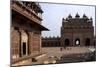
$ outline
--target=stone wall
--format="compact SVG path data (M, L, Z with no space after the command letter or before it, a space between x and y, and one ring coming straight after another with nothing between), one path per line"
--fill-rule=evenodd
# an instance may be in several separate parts
M94 33L94 27L92 25L93 22L91 17L90 19L85 15L84 14L82 18L80 18L80 17L77 13L75 17L76 18L72 18L71 14L70 17L69 17L65 19L63 18L62 22L61 33L61 43L64 47L65 43L66 38L67 39L70 41L68 42L70 46L87 46L85 45L87 41L88 43L87 42L88 46L92 46L93 45ZM76 42L78 39L79 45L76 45Z

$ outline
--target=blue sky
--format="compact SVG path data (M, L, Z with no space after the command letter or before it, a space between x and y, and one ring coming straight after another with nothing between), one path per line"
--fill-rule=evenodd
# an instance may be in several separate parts
M52 36L50 37L56 36L54 37L59 36L60 36L60 31L62 24L62 18L66 18L70 13L74 18L77 12L80 16L81 17L84 15L82 14L86 14L89 18L92 17L93 19L93 25L95 28L95 6L90 6L76 5L62 4L47 3L40 3L41 7L44 12L42 15L43 21L42 20L42 25L48 28L50 31L43 31L42 33L43 38L44 37L48 36L46 37Z

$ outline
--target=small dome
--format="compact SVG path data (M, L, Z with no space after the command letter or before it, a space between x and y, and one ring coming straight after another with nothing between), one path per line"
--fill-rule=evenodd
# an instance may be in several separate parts
M66 18L66 21L68 21L68 18Z
M91 22L93 22L93 20L91 16L89 20Z
M62 18L62 22L63 21L66 19Z
M93 20L91 16L90 20Z
M55 36L52 37L55 38Z
M59 38L59 36L56 37Z
M78 18L80 17L78 13L77 13L75 17Z
M83 18L87 18L88 17L84 14L83 13Z
M88 17L84 14L83 13L83 18L88 20Z
M51 36L48 37L51 38Z
M68 18L72 18L71 14L69 14Z

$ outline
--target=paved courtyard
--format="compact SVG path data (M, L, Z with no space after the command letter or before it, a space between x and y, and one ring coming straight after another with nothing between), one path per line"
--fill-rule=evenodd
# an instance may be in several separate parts
M79 58L73 57L73 58L71 58L71 54L72 56L80 55L80 54L86 54L86 53L90 53L96 49L94 47L66 47L66 49L62 49L62 51L60 50L60 47L45 47L45 48L42 48L42 52L45 52L47 56L52 58L52 57L56 57L57 59L60 60L62 56L65 56L66 55L68 57L67 60L73 59L74 58L74 59L78 59ZM70 56L69 58L68 56ZM81 59L79 59L80 61ZM48 59L47 61L49 61ZM50 63L48 62L48 63ZM48 58L49 59L49 58ZM73 60L74 61L74 60ZM76 60L75 60L76 61ZM53 61L52 61L53 62ZM55 63L56 63L56 62Z
M69 55L70 54L84 53L92 52L90 51L95 48L91 47L66 47L66 49L64 49L61 51L60 52L60 47L44 47L46 48L42 48L42 52L44 52L49 56L58 56L59 57L65 54Z
M43 54L39 56L38 56L34 58L38 60L35 62L28 62L28 60L24 61L23 62L25 63L20 62L22 63L13 64L16 66L17 65L32 65L36 64L34 65L39 64L54 64L60 62L58 63L67 62L73 62L71 61L76 62L78 61L76 60L81 61L83 60L79 58L81 57L79 57L77 57L81 55L80 54L90 53L96 49L93 47L66 47L66 49L63 49L61 52L60 47L44 47L46 48L42 48L42 52ZM63 59L60 57L65 57ZM82 57L80 58L82 58L85 59Z

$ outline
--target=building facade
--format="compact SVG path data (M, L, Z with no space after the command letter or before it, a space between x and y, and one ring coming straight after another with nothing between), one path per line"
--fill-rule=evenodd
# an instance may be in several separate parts
M61 37L58 38L61 40L57 41L61 43L60 44L59 46L65 47L70 46L93 46L95 42L94 31L93 22L92 18L88 18L84 13L83 16L84 17L80 17L78 13L77 13L75 17L73 18L70 13L69 16L67 18L63 18L62 21L62 25L60 33L61 31ZM47 38L43 38L42 41L43 41L43 45L46 44L47 46L51 44L51 46L53 41L54 43L55 39L53 38L49 38L50 41L47 40L49 39ZM55 44L53 44L53 45L57 45ZM49 42L50 42L51 42L50 44Z
M42 38L42 47L60 47L60 37L44 37L46 38Z
M92 24L93 24L93 21L91 17L90 19L84 14L82 18L81 19L78 13L77 13L74 19L70 14L66 19L64 19L62 20L61 35L61 45L66 46L89 46L93 45L94 32L94 28Z
M31 57L35 55L37 55L41 53L41 31L45 30L49 30L48 29L41 25L42 18L41 16L43 12L39 4L39 3L34 2L18 1L11 1L11 63L13 63L17 62L21 60L23 60L31 56Z

